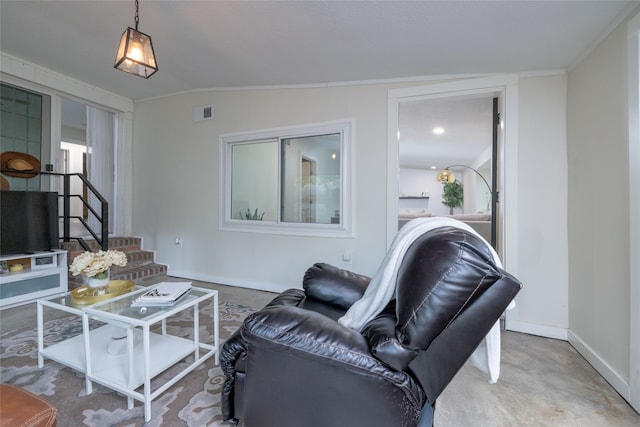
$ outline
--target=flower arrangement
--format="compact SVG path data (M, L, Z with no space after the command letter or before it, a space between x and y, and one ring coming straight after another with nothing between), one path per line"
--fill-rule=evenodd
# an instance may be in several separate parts
M97 279L106 279L108 276L109 268L113 265L122 266L126 266L127 262L126 256L123 252L115 250L102 251L102 250L96 253L90 252L85 252L74 259L70 267L70 270L75 277L80 274L84 274L88 277L93 277Z

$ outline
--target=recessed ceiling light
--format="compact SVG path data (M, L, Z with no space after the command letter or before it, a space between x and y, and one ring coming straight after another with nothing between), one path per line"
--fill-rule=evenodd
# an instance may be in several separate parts
M444 133L444 128L440 127L437 127L433 129L433 133L439 135Z
M436 170L437 168L437 166L432 166L430 167L432 170Z

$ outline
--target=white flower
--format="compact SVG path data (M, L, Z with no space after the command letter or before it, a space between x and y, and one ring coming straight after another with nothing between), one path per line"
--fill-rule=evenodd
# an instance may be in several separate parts
M112 265L122 266L126 266L127 262L126 256L123 252L115 250L109 250L105 252L101 250L97 253L85 252L75 258L70 267L70 270L75 277L80 274L84 274L89 277L93 277L97 274L107 271Z

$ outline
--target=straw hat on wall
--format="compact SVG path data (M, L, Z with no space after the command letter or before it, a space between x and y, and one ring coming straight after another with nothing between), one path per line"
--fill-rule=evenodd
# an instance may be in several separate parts
M41 164L39 160L30 154L18 152L9 151L0 154L0 167L2 170L2 174L13 177L24 178L32 178L38 175L41 168Z

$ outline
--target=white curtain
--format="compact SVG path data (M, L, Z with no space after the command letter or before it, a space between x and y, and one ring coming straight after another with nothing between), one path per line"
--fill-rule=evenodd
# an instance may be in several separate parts
M110 112L91 106L87 106L87 127L86 131L87 155L87 174L89 180L93 185L109 203L109 231L112 231L114 203L114 114ZM93 214L89 212L88 223L100 238L100 223ZM89 192L89 204L101 215L101 205L98 199Z

